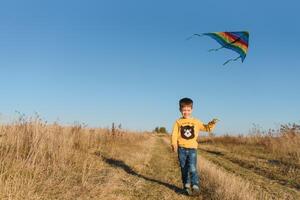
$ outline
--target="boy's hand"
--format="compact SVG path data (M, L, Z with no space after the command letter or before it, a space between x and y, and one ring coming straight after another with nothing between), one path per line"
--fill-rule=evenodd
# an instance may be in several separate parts
M179 147L175 146L171 145L172 149L172 151L176 153L178 148Z
M220 120L215 118L213 120L208 123L212 124L215 124Z

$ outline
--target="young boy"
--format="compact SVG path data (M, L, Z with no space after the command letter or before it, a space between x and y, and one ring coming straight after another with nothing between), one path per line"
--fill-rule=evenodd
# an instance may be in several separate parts
M204 131L209 132L213 130L218 119L214 119L207 124L203 124L202 122L197 119L192 117L193 101L189 98L184 98L179 101L179 107L182 117L177 120L174 124L171 139L172 149L174 152L178 152L178 156L179 162L181 169L182 180L183 186L186 191L189 195L197 195L200 193L199 184L199 179L197 171L197 150L198 144L197 139L199 131Z

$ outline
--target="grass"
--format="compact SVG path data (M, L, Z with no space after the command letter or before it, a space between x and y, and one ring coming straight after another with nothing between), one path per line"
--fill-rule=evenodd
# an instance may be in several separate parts
M171 152L169 135L158 135L147 133L140 133L113 131L106 129L91 129L82 125L66 126L55 124L48 124L38 119L21 120L14 123L0 126L0 199L109 199L211 199L215 200L256 199L299 199L299 158L298 135L287 134L267 136L226 136L210 138L201 138L199 146L198 168L200 172L201 181L201 195L193 198L186 196L181 189L180 171L176 154ZM292 143L287 149L288 142ZM282 149L276 151L275 147Z
M173 154L163 141L163 137L147 133L117 132L112 133L109 129L91 129L80 125L68 126L61 126L57 124L47 124L38 119L22 120L12 124L0 126L0 199L11 199L15 200L22 199L103 199L162 199L187 199L188 197L182 193L180 181L180 174L175 154Z
M263 194L264 198L273 199L298 199L300 194L300 165L299 161L300 155L300 134L292 130L287 131L286 128L284 131L270 134L259 134L244 136L230 136L228 135L216 137L204 137L199 140L199 152L201 156L215 165L221 168L228 173L236 175L252 185L259 194Z
M284 130L280 130L276 131L273 130L266 133L259 131L249 135L244 136L244 135L233 136L227 135L216 137L202 137L198 142L204 144L209 144L226 146L226 148L231 148L231 150L238 149L235 147L239 147L238 150L245 149L246 151L250 149L255 151L263 156L268 156L281 162L285 162L294 165L300 166L300 130L296 129L297 130L285 128Z
M37 119L26 121L22 120L10 125L4 125L0 127L0 199L96 199L102 197L105 192L101 189L109 176L110 171L107 170L106 163L94 153L98 150L102 150L105 153L118 158L122 158L126 157L129 163L134 161L129 158L134 158L137 151L141 146L145 145L144 141L150 137L146 134L142 134L126 133L126 135L112 136L109 130L105 129L93 129L85 128L80 125L65 127L56 124L48 125ZM135 165L137 169L140 165Z
M216 165L202 156L199 156L199 162L198 166L201 173L202 184L202 188L206 190L210 195L211 199L215 199L217 200L221 199L228 200L233 200L237 199L242 200L269 199L269 197L264 193L260 193L252 186L251 182L247 181L233 173L229 173L223 170L223 168Z

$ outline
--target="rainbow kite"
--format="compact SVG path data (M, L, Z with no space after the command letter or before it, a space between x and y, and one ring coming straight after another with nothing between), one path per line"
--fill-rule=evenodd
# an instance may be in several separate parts
M243 62L246 56L248 50L249 32L245 31L240 31L242 32L215 32L211 33L195 34L188 38L189 39L190 39L195 36L199 36L200 37L204 36L208 36L216 40L221 46L220 48L215 49L211 49L208 51L217 51L223 48L231 49L232 50L236 52L240 55L236 58L227 60L223 65L226 65L228 62L233 61L237 61L240 57L242 62Z

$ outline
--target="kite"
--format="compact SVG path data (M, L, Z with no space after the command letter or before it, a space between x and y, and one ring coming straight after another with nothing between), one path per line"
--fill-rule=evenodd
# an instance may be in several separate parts
M195 34L189 37L188 40L195 36L199 36L200 37L204 36L208 36L212 38L218 42L221 46L220 48L212 49L208 50L211 51L217 51L223 48L231 49L232 50L238 53L240 55L236 58L230 59L226 61L223 65L225 65L229 62L233 61L237 61L240 57L242 64L247 54L248 50L249 32L245 31L241 31L239 32L216 32L199 34Z

